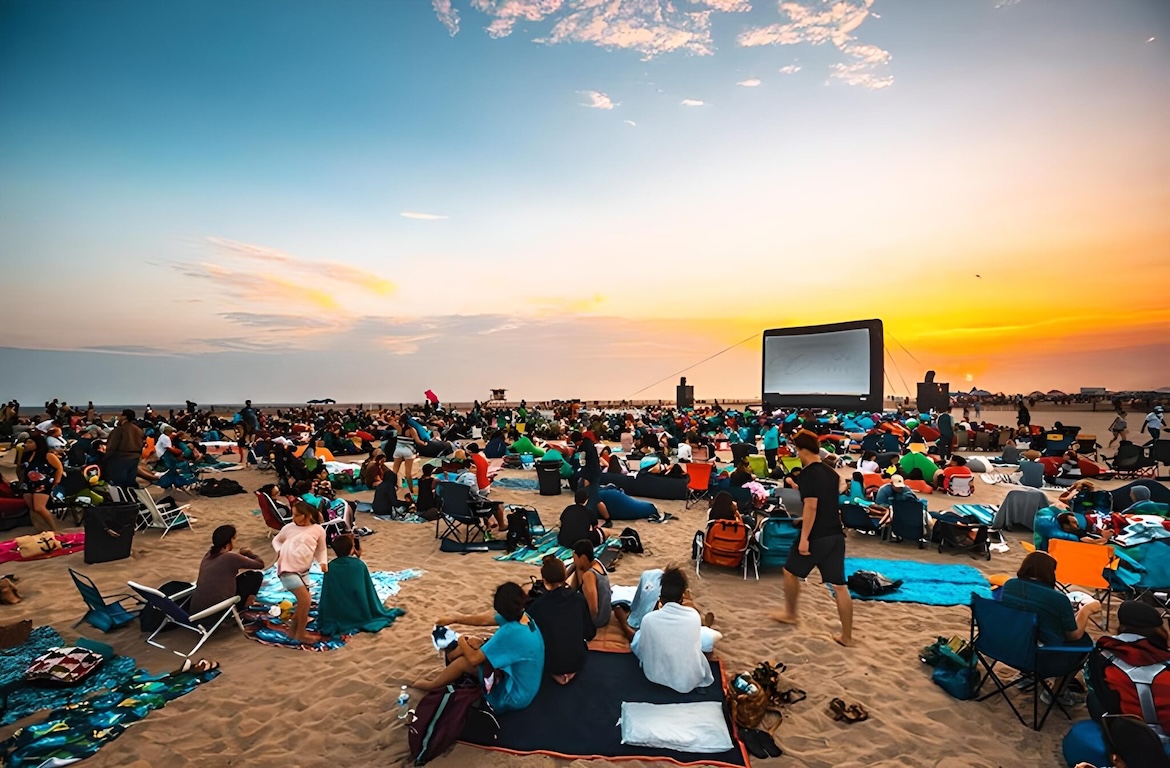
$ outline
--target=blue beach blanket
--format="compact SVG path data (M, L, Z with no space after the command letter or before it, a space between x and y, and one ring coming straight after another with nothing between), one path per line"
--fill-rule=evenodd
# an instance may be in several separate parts
M983 597L991 597L989 582L978 569L970 565L920 562L916 561L858 558L846 558L846 574L851 574L858 570L875 571L892 580L903 580L902 587L888 594L871 597L865 597L852 593L857 599L945 606L970 604L972 592Z
M513 552L496 556L495 560L520 562L540 566L545 555L553 554L566 563L571 560L573 553L572 548L560 546L557 541L557 530L551 530L536 539L532 546L521 547ZM599 557L606 548L606 543L595 548L595 557Z
M953 507L954 512L964 516L968 515L973 516L979 520L982 524L991 525L994 520L996 513L996 507L989 505L965 504L955 504Z
M400 592L400 582L420 578L424 572L418 569L409 569L397 572L370 571L370 575L380 600L384 601ZM263 584L256 597L256 602L268 606L276 605L285 600L292 600L292 594L284 588L276 574L275 565L263 570ZM314 604L319 598L323 575L318 565L314 562L308 575L310 596Z
M497 478L492 482L492 486L504 489L519 490L528 490L535 491L539 490L539 485L537 480L518 478L502 477L504 478Z

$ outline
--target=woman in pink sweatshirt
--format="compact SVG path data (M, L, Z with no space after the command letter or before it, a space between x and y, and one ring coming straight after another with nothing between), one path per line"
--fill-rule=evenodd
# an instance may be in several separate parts
M306 631L311 601L308 584L308 572L314 560L318 562L323 573L328 570L325 532L321 524L320 510L305 502L298 502L293 511L293 522L286 525L271 541L277 557L276 562L277 574L284 588L291 592L297 601L289 636L299 642L307 642Z

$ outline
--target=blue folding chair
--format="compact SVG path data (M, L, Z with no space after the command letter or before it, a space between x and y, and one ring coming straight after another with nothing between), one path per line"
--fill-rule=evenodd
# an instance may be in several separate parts
M82 598L90 610L72 626L76 627L85 621L100 631L107 632L125 625L136 619L141 610L128 610L121 604L128 599L141 604L139 599L128 593L122 593L104 596L90 578L72 569L68 569L71 577Z
M842 504L840 508L841 518L844 527L869 535L881 535L882 527L877 519L871 517L863 506L856 504Z
M1022 724L1029 725L1008 694L1022 682L1027 683L1020 689L1031 689L1033 701L1031 728L1040 731L1054 705L1059 707L1066 717L1071 720L1071 716L1059 699L1068 682L1083 665L1091 649L1084 646L1040 645L1036 614L1009 606L1001 602L973 594L971 606L971 647L978 662L985 670L975 687L976 694L990 678L995 686L994 690L976 699L980 702L997 695L1002 696ZM997 675L995 668L1000 662L1020 673L1007 683ZM1040 711L1041 692L1046 692L1049 698L1042 715ZM1055 688L1047 682L1052 678L1060 680Z

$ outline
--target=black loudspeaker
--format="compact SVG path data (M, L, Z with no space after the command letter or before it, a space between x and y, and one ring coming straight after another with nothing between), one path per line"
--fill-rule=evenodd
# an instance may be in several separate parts
M85 512L84 525L85 538L84 557L85 563L90 564L121 560L130 556L139 511L138 504L106 504L87 508Z
M685 377L680 377L680 383L676 388L676 407L681 409L684 408L692 408L694 405L694 389L692 385L687 385Z
M949 394L949 383L934 382L935 371L928 371L925 377L925 381L918 384L918 395L916 401L918 411L924 413L934 410L939 413L950 409Z

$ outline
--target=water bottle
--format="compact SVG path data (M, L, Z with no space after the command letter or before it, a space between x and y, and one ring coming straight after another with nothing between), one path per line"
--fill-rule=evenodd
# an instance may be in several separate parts
M410 699L407 686L403 685L397 700L397 704L399 711L398 719L403 719L407 717L408 713L408 707Z
M753 695L759 691L759 688L749 676L745 674L739 674L733 681L733 688L737 691L744 694Z

